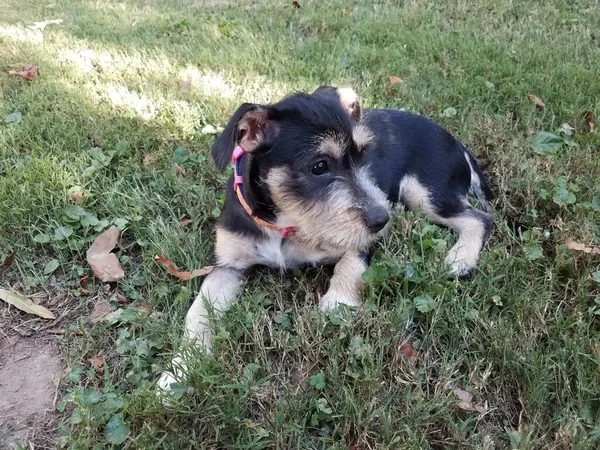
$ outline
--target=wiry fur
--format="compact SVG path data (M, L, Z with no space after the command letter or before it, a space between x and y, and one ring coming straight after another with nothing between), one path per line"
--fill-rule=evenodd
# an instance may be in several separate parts
M212 341L208 319L207 306L218 315L225 311L236 298L246 270L253 265L265 265L283 270L310 264L336 264L329 289L319 302L321 310L329 310L341 304L359 307L362 284L361 274L366 269L370 245L387 229L391 206L399 202L440 224L456 230L460 236L445 258L451 272L460 277L470 275L474 270L481 250L493 223L489 210L490 191L474 159L463 145L447 132L427 119L404 112L387 110L363 110L354 90L321 87L311 95L295 94L274 105L243 104L234 114L213 147L212 154L218 168L223 169L229 163L234 147L240 144L246 151L242 176L246 200L257 217L283 227L294 226L297 230L293 237L285 239L276 231L260 226L243 209L233 191L233 180L228 183L225 209L217 227L216 269L207 276L186 318L186 340L202 346L208 352ZM161 390L167 390L171 382L185 374L185 361L179 356L174 359L172 371L164 373L159 382ZM468 202L469 195L474 195L485 211L473 209Z

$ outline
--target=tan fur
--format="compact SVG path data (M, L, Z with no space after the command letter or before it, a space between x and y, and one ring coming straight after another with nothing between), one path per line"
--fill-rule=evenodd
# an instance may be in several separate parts
M356 93L352 88L345 87L341 88L337 88L337 94L341 104L347 112L358 120L362 119L361 118L362 112L360 102Z
M360 297L364 283L361 277L367 266L363 260L357 253L349 252L343 256L334 268L334 274L331 280L329 289L325 295L321 298L319 306L322 311L329 311L336 308L339 304L343 304L355 307L361 306Z
M374 137L370 129L364 125L360 124L353 127L353 139L359 151L363 150L373 139Z
M317 152L321 154L327 155L334 159L340 159L343 154L343 150L344 146L341 144L339 139L334 136L328 136L323 138L319 145Z
M356 205L360 204L352 190L341 182L335 182L330 186L327 201L307 203L301 198L296 197L294 192L286 189L290 175L285 168L277 168L270 171L266 180L273 200L278 210L278 216L297 227L297 231L294 239L300 241L309 248L319 248L329 252L366 249L377 237L368 231L365 223L362 209Z

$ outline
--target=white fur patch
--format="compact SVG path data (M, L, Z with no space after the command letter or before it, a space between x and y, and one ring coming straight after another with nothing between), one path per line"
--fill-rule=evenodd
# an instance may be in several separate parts
M356 105L358 101L358 97L356 93L352 88L346 87L337 88L337 94L343 107L351 115L354 113Z

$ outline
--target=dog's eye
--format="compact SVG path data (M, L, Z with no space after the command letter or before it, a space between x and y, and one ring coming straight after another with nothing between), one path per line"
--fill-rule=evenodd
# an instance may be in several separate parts
M326 161L322 160L312 166L311 171L314 175L322 175L328 171L328 165Z

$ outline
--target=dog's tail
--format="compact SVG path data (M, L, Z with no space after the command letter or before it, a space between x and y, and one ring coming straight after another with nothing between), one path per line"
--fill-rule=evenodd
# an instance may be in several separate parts
M481 205L482 209L487 212L491 212L491 207L490 203L493 198L493 194L486 181L485 177L471 154L467 151L465 151L465 157L470 167L471 175L470 192L477 200Z

